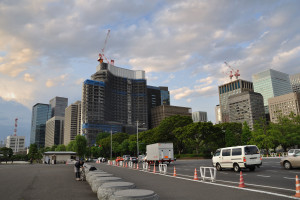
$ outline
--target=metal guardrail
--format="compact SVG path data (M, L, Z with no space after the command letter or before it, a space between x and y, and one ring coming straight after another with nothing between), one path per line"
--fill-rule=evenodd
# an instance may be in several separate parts
M167 164L159 164L159 173L162 174L167 174Z
M215 182L216 180L216 168L214 167L200 167L200 171L201 177L203 181L208 180L212 181L210 182ZM206 176L207 172L209 172L209 176Z
M147 171L148 169L148 162L143 162L143 171Z

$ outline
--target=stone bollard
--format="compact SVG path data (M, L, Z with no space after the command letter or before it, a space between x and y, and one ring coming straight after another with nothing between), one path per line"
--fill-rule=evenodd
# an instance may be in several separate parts
M135 188L135 187L134 183L126 182L108 182L104 183L99 187L97 192L97 196L99 200L108 200L111 195L113 195L113 193L120 190L131 189Z
M86 173L86 176L87 178L93 175L94 174L102 174L107 172L100 171L96 170L98 171L88 171L90 172Z
M114 193L109 199L110 200L158 200L159 198L159 197L154 191L141 189L129 189L127 190L122 190L115 192Z
M95 179L92 182L91 187L93 192L96 193L97 193L99 187L104 183L114 181L122 181L122 179L118 177L99 177Z
M110 174L104 173L106 174L95 174L90 177L89 180L86 181L91 185L94 179L95 180L96 178L105 177L112 177L113 175L114 174Z

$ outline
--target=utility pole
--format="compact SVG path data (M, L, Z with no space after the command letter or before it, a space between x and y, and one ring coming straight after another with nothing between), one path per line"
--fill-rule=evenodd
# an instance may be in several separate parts
M112 160L112 127L111 129L111 143L110 156L110 160Z
M138 160L139 152L139 145L138 132L138 125L139 121L137 121L137 158Z

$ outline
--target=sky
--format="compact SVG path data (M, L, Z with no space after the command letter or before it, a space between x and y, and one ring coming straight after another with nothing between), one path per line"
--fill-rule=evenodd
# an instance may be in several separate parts
M69 97L69 104L81 99L82 82L96 72L98 55L103 47L108 30L111 30L105 49L105 54L108 59L115 59L115 66L135 70L146 70L147 85L158 86L168 86L171 94L171 105L189 107L194 111L207 111L209 121L215 122L215 106L219 104L218 86L229 81L228 74L230 70L223 62L226 62L241 74L240 78L251 82L253 73L273 69L290 74L300 73L300 0L191 0L187 1L173 0L100 0L0 0L0 141L13 134L15 118L18 118L18 135L26 136L26 144L29 145L32 106L37 103L48 103L54 96Z

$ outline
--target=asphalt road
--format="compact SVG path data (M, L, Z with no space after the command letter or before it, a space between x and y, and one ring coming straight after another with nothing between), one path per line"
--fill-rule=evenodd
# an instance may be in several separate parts
M296 174L300 175L300 171L296 169L292 170L284 170L279 164L280 159L268 158L270 159L263 159L263 166L254 172L250 172L249 170L243 170L243 175L246 187L246 190L238 189L240 174L229 170L225 170L217 173L217 182L212 184L209 182L193 181L195 167L196 168L199 176L199 166L207 166L211 167L211 160L179 160L175 162L175 165L171 164L168 167L168 172L167 176L141 171L142 164L139 165L140 171L127 168L111 166L104 164L93 164L98 168L113 174L124 179L135 183L140 188L149 189L153 190L160 195L161 199L241 199L290 199L295 193L295 176ZM173 173L174 165L176 168L177 178L173 177ZM151 171L153 170L153 166L151 166Z
M90 187L86 182L76 181L74 172L73 165L50 165L38 164L28 165L30 164L16 165L18 164L8 165L0 164L0 199L3 200L69 200L85 199L86 200L97 200L97 196L92 191Z

